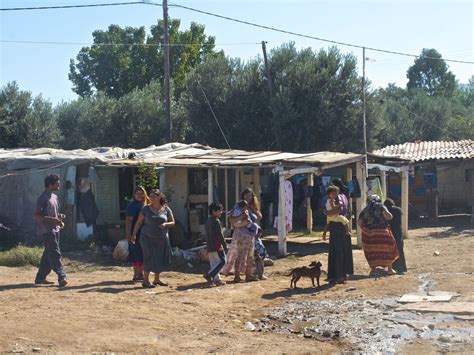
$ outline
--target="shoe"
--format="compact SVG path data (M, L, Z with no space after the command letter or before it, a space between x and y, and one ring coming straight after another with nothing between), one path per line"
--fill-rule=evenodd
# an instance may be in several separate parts
M245 280L245 282L251 282L258 281L258 279L254 277L246 277Z
M64 279L59 280L59 287L65 287L68 283L67 279L66 278L62 278Z
M213 284L213 280L209 275L205 274L203 276L205 280L209 283L208 284L212 285Z
M136 275L132 278L132 282L136 282L145 280L144 279L144 276L142 275Z
M233 281L234 283L238 283L242 282L242 279L239 277L234 277Z
M267 280L268 279L267 276L263 275L258 279L263 280Z
M35 280L35 284L38 285L50 285L54 284L54 282L46 280L46 279L42 280Z
M226 285L226 282L224 281L218 280L220 281L216 281L214 282L216 286L222 286Z
M155 288L156 286L156 285L151 283L147 283L143 282L142 285L143 288Z

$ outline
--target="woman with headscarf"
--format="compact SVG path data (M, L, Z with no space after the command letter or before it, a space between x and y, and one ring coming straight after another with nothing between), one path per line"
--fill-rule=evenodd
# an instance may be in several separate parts
M394 262L399 258L396 242L388 223L393 217L392 215L382 203L380 197L376 194L369 196L367 206L361 212L359 216L358 223L362 230L362 241L364 253L367 261L371 269L371 274L375 273L376 267L386 267L389 275L396 274L392 267Z
M393 217L389 222L392 233L396 241L397 246L400 258L393 263L393 269L399 273L407 272L407 268L404 253L404 243L403 241L401 224L402 212L401 208L397 207L392 199L385 199L384 204L392 215Z

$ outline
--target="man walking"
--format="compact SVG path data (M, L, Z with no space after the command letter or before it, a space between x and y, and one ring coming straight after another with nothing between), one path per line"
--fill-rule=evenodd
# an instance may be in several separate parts
M53 284L55 283L46 279L47 275L53 270L58 276L58 282L60 287L64 287L68 284L61 260L61 255L59 245L59 230L65 215L59 213L59 208L58 197L54 192L59 190L60 183L60 179L58 175L49 175L44 179L45 191L38 197L33 218L36 222L36 226L37 234L42 236L45 248L41 258L37 274L35 280L35 284Z

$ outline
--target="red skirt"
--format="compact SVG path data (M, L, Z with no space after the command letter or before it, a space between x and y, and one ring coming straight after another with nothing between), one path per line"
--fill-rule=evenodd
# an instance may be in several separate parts
M399 258L399 255L395 239L389 227L376 229L369 229L363 226L362 231L362 241L364 253L368 263L371 268L379 267L387 267Z

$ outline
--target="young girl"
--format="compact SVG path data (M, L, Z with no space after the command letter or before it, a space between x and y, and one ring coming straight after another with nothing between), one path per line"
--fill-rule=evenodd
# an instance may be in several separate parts
M247 201L241 199L229 212L229 216L234 217L238 217L238 219L234 221L233 226L235 228L241 228L246 226L251 234L256 235L258 231L258 227L257 223L253 222L249 214L249 205Z
M326 207L327 215L327 223L324 230L323 235L323 240L326 240L326 236L328 228L329 222L341 223L345 226L346 232L350 236L349 225L349 220L345 216L338 214L334 214L334 212L338 212L342 209L342 205L339 200L338 196L340 191L338 187L333 185L329 185L326 191L327 195Z

